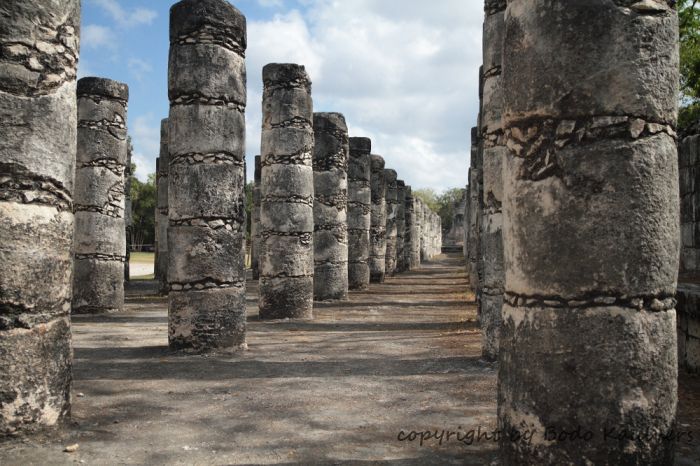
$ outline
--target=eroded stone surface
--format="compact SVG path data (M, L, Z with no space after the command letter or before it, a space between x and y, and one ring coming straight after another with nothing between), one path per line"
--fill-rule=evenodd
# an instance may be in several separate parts
M350 290L363 290L368 288L370 280L369 262L370 248L371 203L371 165L370 161L371 147L371 140L367 138L351 137L349 141L348 190L348 280Z
M370 251L369 260L370 281L374 283L380 283L384 281L386 270L386 252L387 248L386 239L386 218L387 214L386 199L386 182L384 169L385 161L381 156L372 154L371 157L371 203Z
M392 169L384 169L384 177L386 181L386 191L385 195L386 205L386 242L385 265L385 272L387 276L392 276L396 272L397 260L397 223L398 205L397 172Z
M170 169L169 144L169 124L168 119L161 120L160 145L160 152L157 161L157 182L156 235L156 250L155 275L161 284L161 292L167 294L168 290L168 230L169 220L168 207L169 203L168 198L169 173Z
M525 0L508 4L503 62L504 134L508 150L503 161L503 226L505 265L505 297L499 371L499 424L504 430L543 427L594 432L591 440L558 442L536 437L531 444L501 441L502 462L509 464L566 463L615 464L673 464L677 386L676 316L673 297L679 254L678 213L678 173L674 133L678 83L677 14L662 2L657 10L639 9L629 2ZM484 190L490 182L484 153ZM628 433L611 438L602 428ZM495 223L485 217L485 230Z
M311 83L304 66L293 64L267 64L263 70L263 106L260 235L260 283L259 314L262 319L311 318L313 311L314 269L314 188L313 155L314 148L313 107L311 96Z
M71 359L70 311L71 306L73 258L71 252L74 226L73 203L77 130L76 77L80 21L80 1L47 2L34 0L10 0L2 3L3 19L0 29L0 181L0 260L2 264L0 271L0 435L13 434L53 425L67 417L70 411Z
M342 114L336 113L315 113L313 126L315 143L313 158L314 180L314 300L341 300L348 298L348 224L347 220L348 186L347 174L348 168L349 146L347 125Z
M225 0L184 0L171 7L169 79L170 114L168 122L169 181L168 188L168 226L169 340L171 348L202 352L216 350L228 351L245 347L245 217L244 170L246 79L244 54L246 46L246 18Z

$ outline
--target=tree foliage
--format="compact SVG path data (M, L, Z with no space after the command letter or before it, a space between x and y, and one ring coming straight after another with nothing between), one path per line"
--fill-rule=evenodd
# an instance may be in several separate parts
M679 16L680 50L680 70L681 74L680 85L680 96L679 129L684 130L700 119L700 0L678 0L677 5Z
M135 175L136 169L136 165L132 161L130 172L130 192L132 203L132 216L133 222L132 227L131 240L132 246L138 249L145 244L153 245L155 242L155 213L157 205L157 195L156 178L155 173L149 175L145 183L137 179ZM128 150L133 152L133 148L130 136L128 142Z
M432 211L437 213L441 219L443 232L447 232L452 228L455 212L455 207L461 200L464 194L464 189L458 188L452 188L441 194L437 194L435 190L428 188L413 190L413 195L424 201Z

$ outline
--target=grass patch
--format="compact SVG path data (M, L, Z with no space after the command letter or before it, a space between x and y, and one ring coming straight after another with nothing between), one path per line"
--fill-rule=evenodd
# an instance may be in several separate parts
M154 273L149 275L135 276L130 277L130 281L150 281L155 279Z
M130 263L153 264L155 259L155 253L149 252L130 252Z

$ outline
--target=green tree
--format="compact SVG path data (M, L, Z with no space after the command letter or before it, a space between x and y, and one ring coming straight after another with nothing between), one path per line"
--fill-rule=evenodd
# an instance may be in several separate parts
M135 177L136 168L136 164L132 162L130 173L130 193L132 201L132 214L133 222L131 243L137 248L144 244L155 244L155 212L157 205L156 173L149 174L146 182L142 182ZM129 150L133 151L130 137L128 142Z
M681 74L680 85L680 106L678 127L682 132L700 119L700 0L680 0L676 3L679 14L680 54L680 70Z
M413 196L421 199L429 208L435 212L439 211L439 206L438 199L439 195L431 188L420 188L422 189L417 189L412 192Z
M437 194L434 189L428 188L413 190L413 195L424 201L429 208L440 216L443 232L449 231L452 227L455 211L456 204L460 202L464 193L464 189L460 188L451 188L441 194Z

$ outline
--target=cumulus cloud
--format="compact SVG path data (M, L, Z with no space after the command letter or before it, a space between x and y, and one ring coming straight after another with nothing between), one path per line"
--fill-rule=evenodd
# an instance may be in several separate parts
M126 28L146 24L151 24L157 16L157 12L154 10L142 7L138 7L131 10L127 10L122 7L117 0L90 0L95 4L101 7L105 12L109 14L118 25Z
M432 187L441 190L466 184L470 142L470 127L475 124L478 107L478 68L481 61L482 3L459 0L442 0L439 7L420 0L355 0L351 2L332 0L309 0L308 8L301 12L293 10L267 21L254 21L249 24L248 57L249 76L248 149L250 155L259 153L261 69L268 62L293 62L306 65L313 82L314 107L316 111L338 111L344 113L352 135L372 137L373 151L384 156L388 166L396 169L401 177L415 188Z
M113 31L109 27L93 24L89 24L82 27L81 32L81 46L89 48L102 48L100 47L114 48L116 43Z
M131 57L127 62L127 66L132 76L138 81L142 81L153 69L152 65L148 62L144 60L137 58Z
M155 172L155 159L158 157L160 149L160 119L151 114L139 116L128 122L129 133L132 138L134 149L132 156L132 160L136 165L136 170L135 174L138 179L144 181L147 179L148 175Z

